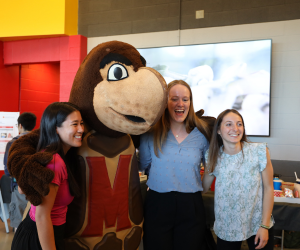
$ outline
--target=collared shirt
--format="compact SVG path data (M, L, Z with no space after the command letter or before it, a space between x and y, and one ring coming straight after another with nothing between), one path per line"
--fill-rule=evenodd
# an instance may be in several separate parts
M200 166L204 159L204 155L209 146L208 142L204 135L195 127L188 136L179 144L171 131L168 132L166 140L162 147L162 152L158 152L159 157L156 156L154 152L153 138L153 134L147 133L141 136L141 142L139 150L139 156L140 168L141 170L150 169L149 174L149 178L147 184L150 189L161 193L175 191L186 193L192 193L203 190L200 172Z
M266 151L266 143L251 143L243 142L243 150L234 155L224 153L222 147L215 170L209 174L216 176L215 189L214 204L215 217L214 230L217 236L222 239L228 241L240 241L245 240L256 234L262 222L263 185L262 180L261 173L266 167L267 162ZM275 223L272 218L270 227ZM208 159L208 152L206 152L205 158Z

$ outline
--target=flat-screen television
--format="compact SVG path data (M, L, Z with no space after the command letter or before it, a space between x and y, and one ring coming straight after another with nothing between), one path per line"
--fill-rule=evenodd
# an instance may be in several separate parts
M253 136L270 136L270 84L271 62L271 47L272 43L271 39L262 40L191 45L149 48L138 49L141 55L146 59L148 67L151 67L159 71L168 83L176 79L180 79L185 81L191 86L195 111L202 109L206 112L203 115L217 117L224 109L236 109L241 113L244 119L245 123L246 134Z

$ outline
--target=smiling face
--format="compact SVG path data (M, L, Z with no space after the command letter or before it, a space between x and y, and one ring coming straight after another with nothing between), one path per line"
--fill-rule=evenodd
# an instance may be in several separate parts
M231 112L224 116L219 128L218 133L221 137L223 141L224 146L231 144L239 144L243 136L244 132L244 125L241 117L238 115L234 113Z
M64 153L66 154L68 150L72 147L80 147L82 143L82 135L84 131L84 127L81 115L79 111L75 111L68 115L66 119L62 124L61 127L57 127L56 130L62 142L63 146Z
M190 106L190 93L189 89L185 86L180 84L177 84L170 88L168 99L168 108L170 120L170 122L183 123L185 120L188 114Z

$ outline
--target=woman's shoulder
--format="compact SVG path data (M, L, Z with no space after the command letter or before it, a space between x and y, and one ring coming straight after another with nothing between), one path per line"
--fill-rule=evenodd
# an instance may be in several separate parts
M199 138L199 139L207 141L207 140L203 133L199 131L197 127L195 127L191 132L190 134L194 136Z
M56 152L53 156L53 160L54 158L57 164L58 163L65 165L65 163L61 156L57 153Z
M64 180L68 178L68 173L66 165L64 161L58 153L54 153L56 154L53 154L53 159L47 164L47 168L48 168L54 172L54 178L52 181L52 183L59 185Z
M243 151L247 154L249 154L254 155L252 154L258 155L259 158L265 158L266 156L266 148L268 148L267 143L263 143L249 142L244 142Z
M143 134L142 134L140 138L142 142L143 141L146 141L153 138L154 135L153 132L147 132Z
M267 143L263 142L243 142L243 149L255 150L255 149L259 150L264 149L269 146L267 146Z
M64 161L58 153L54 153L56 154L53 154L53 159L47 164L47 168L48 168L54 171L54 172L59 171L66 169L66 165Z
M153 136L154 138L153 132L147 132L143 134L142 134L140 138L140 147L138 148L146 147L144 146L149 146L153 145Z

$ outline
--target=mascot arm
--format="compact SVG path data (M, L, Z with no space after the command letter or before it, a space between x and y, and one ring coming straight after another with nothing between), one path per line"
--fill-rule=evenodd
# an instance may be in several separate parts
M21 137L14 142L11 147L9 152L8 161L8 169L11 175L16 178L17 182L19 186L26 195L26 199L36 206L42 203L42 197L47 195L49 192L49 185L54 177L54 172L44 166L51 161L53 157L52 153L46 152L36 152L36 148L38 143L39 137L39 130L34 130L28 134Z
M197 117L206 122L211 133L212 134L214 126L216 119L215 117L207 116L203 116L204 112L204 110L202 109L198 111L197 110L196 115ZM203 133L207 140L210 142L211 136L210 136L205 133ZM203 132L205 131L200 131Z

